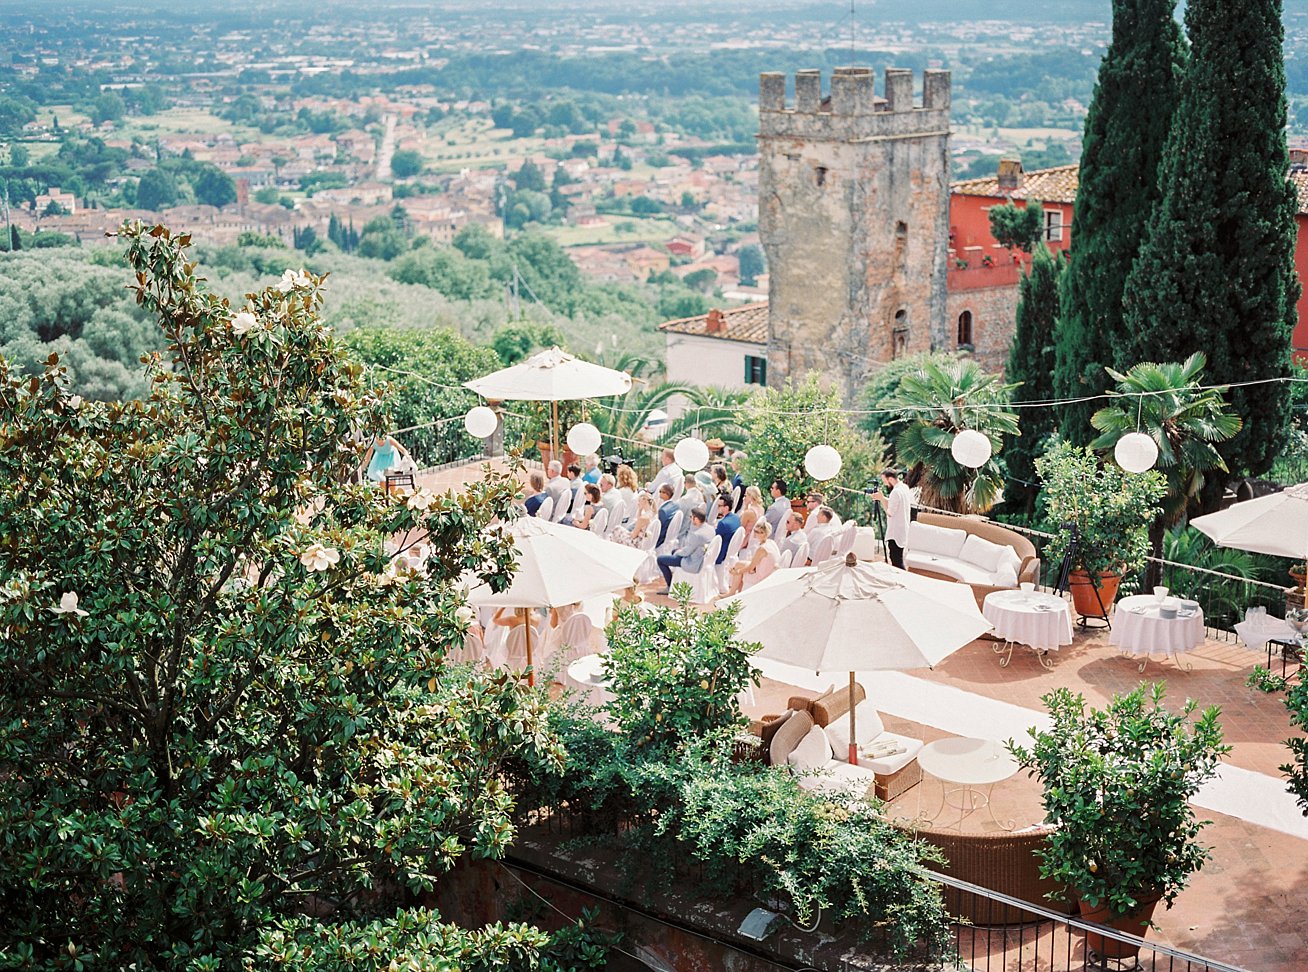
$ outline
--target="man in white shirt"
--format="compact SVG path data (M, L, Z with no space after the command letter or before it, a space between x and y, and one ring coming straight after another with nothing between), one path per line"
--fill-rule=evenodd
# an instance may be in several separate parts
M777 540L782 555L788 551L797 552L800 546L807 543L807 534L804 528L804 519L800 513L791 511L783 522L783 533Z
M616 525L625 511L623 496L616 488L616 483L613 475L606 473L600 476L599 483L601 494L601 500L603 507L609 511L609 523Z
M809 517L809 524L806 530L809 546L810 559L817 550L823 538L832 532L835 527L835 512L828 506L824 505L819 507L813 515Z
M558 510L563 496L571 492L571 482L563 476L563 464L557 460L552 460L547 468L549 478L545 490L553 500L553 509Z
M770 491L773 501L766 511L764 517L772 529L772 536L779 536L785 519L791 511L791 503L786 494L787 485L784 480L778 478L773 480L770 487Z
M660 487L666 484L676 490L676 485L683 476L683 472L675 461L674 451L670 448L665 448L662 453L662 466L649 485L649 491L657 497Z
M887 514L887 523L885 537L891 562L894 567L904 569L904 547L906 543L911 515L912 495L907 485L901 481L899 471L893 468L884 470L882 474L883 483L889 495L880 490L872 494L872 499L880 502L885 506Z

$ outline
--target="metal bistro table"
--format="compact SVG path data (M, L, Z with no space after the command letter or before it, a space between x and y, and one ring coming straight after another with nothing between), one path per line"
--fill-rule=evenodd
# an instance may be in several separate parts
M1015 821L1002 822L996 818L990 798L994 784L1010 778L1018 772L1020 765L999 741L952 736L927 744L918 755L918 762L922 769L942 782L942 803L932 822L943 815L946 805L960 811L957 827L961 832L963 820L971 813L984 807L988 809L992 821L1003 830L1012 831L1016 825ZM986 787L985 793L978 790L982 786Z
M989 593L984 600L982 610L984 616L994 627L994 634L1003 639L1003 643L992 646L995 653L1003 655L999 663L1002 668L1010 665L1014 644L1023 644L1033 649L1042 668L1052 669L1053 665L1048 653L1073 642L1073 633L1071 615L1066 601L1055 595L1036 591L1014 590L1002 590Z
M1170 618L1161 616L1162 604L1153 595L1135 595L1121 599L1116 606L1110 643L1121 648L1124 654L1140 657L1138 671L1143 672L1152 654L1159 653L1170 658L1178 667L1187 672L1192 670L1192 665L1181 661L1178 656L1198 646L1204 640L1205 632L1203 611L1196 602L1183 602L1175 617Z

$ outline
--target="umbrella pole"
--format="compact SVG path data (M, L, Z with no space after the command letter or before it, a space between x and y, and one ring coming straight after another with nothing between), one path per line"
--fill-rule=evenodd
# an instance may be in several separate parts
M535 683L534 678L532 646L532 626L528 613L528 609L520 608L519 612L524 621L526 629L526 655L528 674L528 685L533 687Z
M557 401L551 401L551 408L552 417L551 430L551 445L552 451L551 455L553 459L559 459L558 432L558 405Z
M855 694L855 674L852 670L849 674L849 703L850 725L850 738L848 760L850 764L858 764L858 749L856 731Z

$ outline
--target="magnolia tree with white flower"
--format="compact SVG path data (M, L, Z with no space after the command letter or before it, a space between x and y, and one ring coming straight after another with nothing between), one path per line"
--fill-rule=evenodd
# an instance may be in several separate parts
M18 378L0 358L0 861L0 966L188 969L385 966L393 954L415 955L421 968L499 967L559 943L525 926L470 931L448 927L429 911L405 911L463 855L497 855L513 836L501 763L515 754L558 760L538 697L513 677L446 667L446 650L460 643L469 618L461 577L472 570L500 589L508 583L511 541L485 525L508 512L515 486L496 476L457 497L419 490L403 498L354 481L365 443L386 428L383 403L319 317L322 279L299 270L235 307L206 291L185 254L189 239L137 224L122 228L139 304L158 316L171 350L148 364L152 393L147 401L103 404L77 401L57 357L36 377ZM416 570L410 556L419 543L432 552Z

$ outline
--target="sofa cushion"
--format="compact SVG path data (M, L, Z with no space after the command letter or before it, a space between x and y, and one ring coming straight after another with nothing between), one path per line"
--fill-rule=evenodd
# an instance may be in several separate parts
M776 733L795 712L791 709L787 709L784 713L780 714L776 719L763 722L760 727L759 734L764 746L769 746Z
M848 684L831 689L828 693L813 701L809 709L816 725L824 727L849 711L851 694ZM856 704L866 699L866 691L860 683L854 683L853 699Z
M990 585L994 573L972 563L955 558L944 557L932 554L922 554L908 549L905 553L905 566L910 569L925 571L954 579L967 584Z
M1017 569L1013 564L1006 562L999 566L992 576L992 584L997 587L1012 588L1017 587L1018 583L1018 573Z
M959 558L982 568L989 574L993 574L1001 564L1007 561L1013 552L1011 547L1003 544L994 543L978 536L969 535L962 548Z
M808 772L826 766L831 760L832 754L830 745L824 730L814 725L807 734L787 757L787 764L797 772Z
M906 549L947 557L958 557L968 537L965 531L946 528L913 521L909 526Z
M894 742L903 747L904 751L893 755L875 758L860 756L858 766L873 770L875 774L888 775L897 772L916 758L924 745L923 741L889 732L883 732L874 743Z
M864 699L856 707L855 730L857 734L857 744L862 745L869 743L884 731L884 725L872 701ZM826 732L837 759L848 753L850 741L850 714L845 713L827 725Z
M784 765L789 755L814 726L812 718L807 711L798 711L788 719L773 736L769 749L769 764L774 765Z

